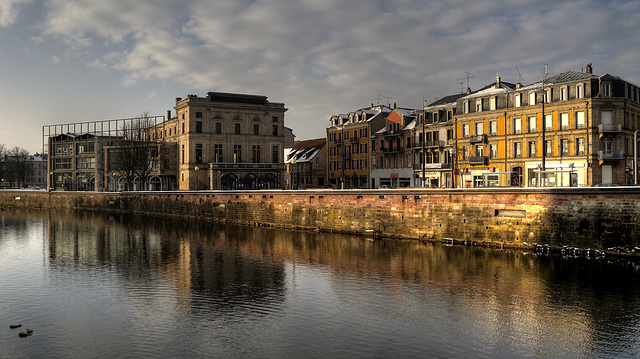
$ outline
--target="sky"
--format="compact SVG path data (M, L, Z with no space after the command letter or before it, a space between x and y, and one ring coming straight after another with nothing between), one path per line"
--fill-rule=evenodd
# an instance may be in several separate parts
M8 148L21 147L32 153L42 152L42 126L46 125L128 118L145 113L163 116L175 106L175 97L204 96L211 91L266 95L271 102L283 102L288 109L284 122L300 140L324 137L330 116L348 112L379 103L415 108L445 96L493 83L497 74L506 82L529 84L540 80L546 63L550 76L568 71L580 71L592 62L594 74L612 74L640 86L640 1L458 0L443 1L415 0L81 0L0 0L0 143Z

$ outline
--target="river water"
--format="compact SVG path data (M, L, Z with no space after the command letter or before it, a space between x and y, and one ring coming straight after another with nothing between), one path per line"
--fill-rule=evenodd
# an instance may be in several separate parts
M383 358L615 358L640 356L640 265L619 259L593 259L539 255L518 251L400 241L376 241L350 236L144 218L68 212L4 212L0 213L0 357L5 358ZM30 337L18 337L27 328L34 330ZM21 328L11 329L9 324L23 324Z

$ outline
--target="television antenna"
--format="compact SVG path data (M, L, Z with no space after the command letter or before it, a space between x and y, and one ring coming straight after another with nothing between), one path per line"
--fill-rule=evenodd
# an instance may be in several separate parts
M518 74L518 80L519 78L518 82L522 84L523 82L523 78L517 67L515 68Z
M394 99L391 97L380 95L378 95L375 97L377 101L378 106L379 105L380 105L382 99L385 99L387 102L387 106L391 107L390 106L390 100Z
M461 78L456 80L459 81L467 79L466 80L467 84L467 88L470 88L470 79L474 78L473 74L469 72L465 71L462 71L466 73L466 78Z

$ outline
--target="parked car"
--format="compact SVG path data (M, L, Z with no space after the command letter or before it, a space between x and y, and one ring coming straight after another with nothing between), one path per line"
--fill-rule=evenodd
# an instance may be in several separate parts
M337 186L333 184L327 184L322 188L333 189L337 189Z

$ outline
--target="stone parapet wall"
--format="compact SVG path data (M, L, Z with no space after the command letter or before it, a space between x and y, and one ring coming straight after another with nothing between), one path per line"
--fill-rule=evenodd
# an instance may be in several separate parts
M73 209L149 215L309 230L354 233L372 236L429 240L446 238L508 245L541 244L599 248L622 246L629 248L640 246L640 188L614 188L539 189L365 190L249 191L207 192L135 192L113 193L74 192L0 191L0 209L34 208Z

